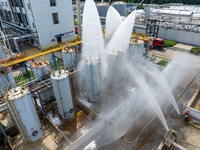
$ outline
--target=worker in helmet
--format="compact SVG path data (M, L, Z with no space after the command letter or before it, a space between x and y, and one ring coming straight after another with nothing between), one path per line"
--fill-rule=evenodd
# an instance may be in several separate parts
M185 115L184 120L187 122L189 122L191 119L192 118L187 115Z
M174 130L172 130L172 135L176 137L177 137L177 136Z

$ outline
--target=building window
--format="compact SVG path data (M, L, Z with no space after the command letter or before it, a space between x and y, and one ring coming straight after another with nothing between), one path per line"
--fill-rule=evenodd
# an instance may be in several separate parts
M54 24L58 24L59 23L58 14L59 13L52 13L53 21Z
M7 1L6 3L5 1L5 6L8 7Z
M56 0L50 0L50 4L51 8L52 6L56 6Z
M4 5L3 1L2 3L1 1L2 5L3 7Z

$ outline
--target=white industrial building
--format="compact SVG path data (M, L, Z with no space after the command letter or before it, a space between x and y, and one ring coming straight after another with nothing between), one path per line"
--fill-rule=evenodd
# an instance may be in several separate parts
M75 32L74 25L72 1L70 0L11 0L13 1L7 0L0 0L0 14L2 19L2 23L6 33L5 34L6 36L10 35L9 38L3 40L9 40L9 44L6 42L8 48L13 48L13 46L9 47L10 45L14 45L16 50L20 52L18 45L22 42L27 41L35 46L49 47L55 45L59 42L69 41L75 39ZM12 33L10 32L12 29Z

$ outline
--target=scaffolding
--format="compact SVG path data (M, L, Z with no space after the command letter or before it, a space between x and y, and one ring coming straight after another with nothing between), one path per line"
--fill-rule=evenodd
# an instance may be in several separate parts
M155 36L157 37L158 33L159 27L167 29L171 29L184 31L189 32L200 33L200 23L185 22L179 21L167 20L159 19L149 18L147 22L146 33L150 35Z

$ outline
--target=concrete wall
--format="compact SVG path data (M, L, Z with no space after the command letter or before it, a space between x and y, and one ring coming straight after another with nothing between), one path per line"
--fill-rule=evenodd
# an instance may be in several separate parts
M196 105L196 101L200 100L197 98L197 97L200 91L199 90L198 88L198 92L197 90L191 99L186 106L185 111L189 110L189 115L193 116L195 118L200 119L200 111L196 109L192 108L195 107L192 105Z
M28 15L30 22L30 24L33 24L34 22L31 21L35 21L35 26L36 29L39 37L39 41L41 46L52 44L52 45L57 44L57 40L55 36L60 34L64 34L64 36L62 36L62 41L65 41L70 39L75 38L74 23L72 7L72 2L71 0L67 0L63 1L56 0L56 6L51 7L50 5L50 1L48 0L30 0L33 15L31 15L29 11ZM58 24L54 24L53 22L52 13L58 13L58 18L59 22ZM29 2L29 0L24 0L26 4L26 6ZM54 39L55 41L52 40Z
M146 34L146 30L137 28L134 28L134 29L136 32Z
M197 110L191 107L186 106L185 111L189 110L189 115L193 116L195 118L200 119L200 111Z
M199 41L200 37L200 33L189 32L177 30L169 29L159 28L158 37L167 39L172 40L183 43L197 46L200 46L200 42Z

